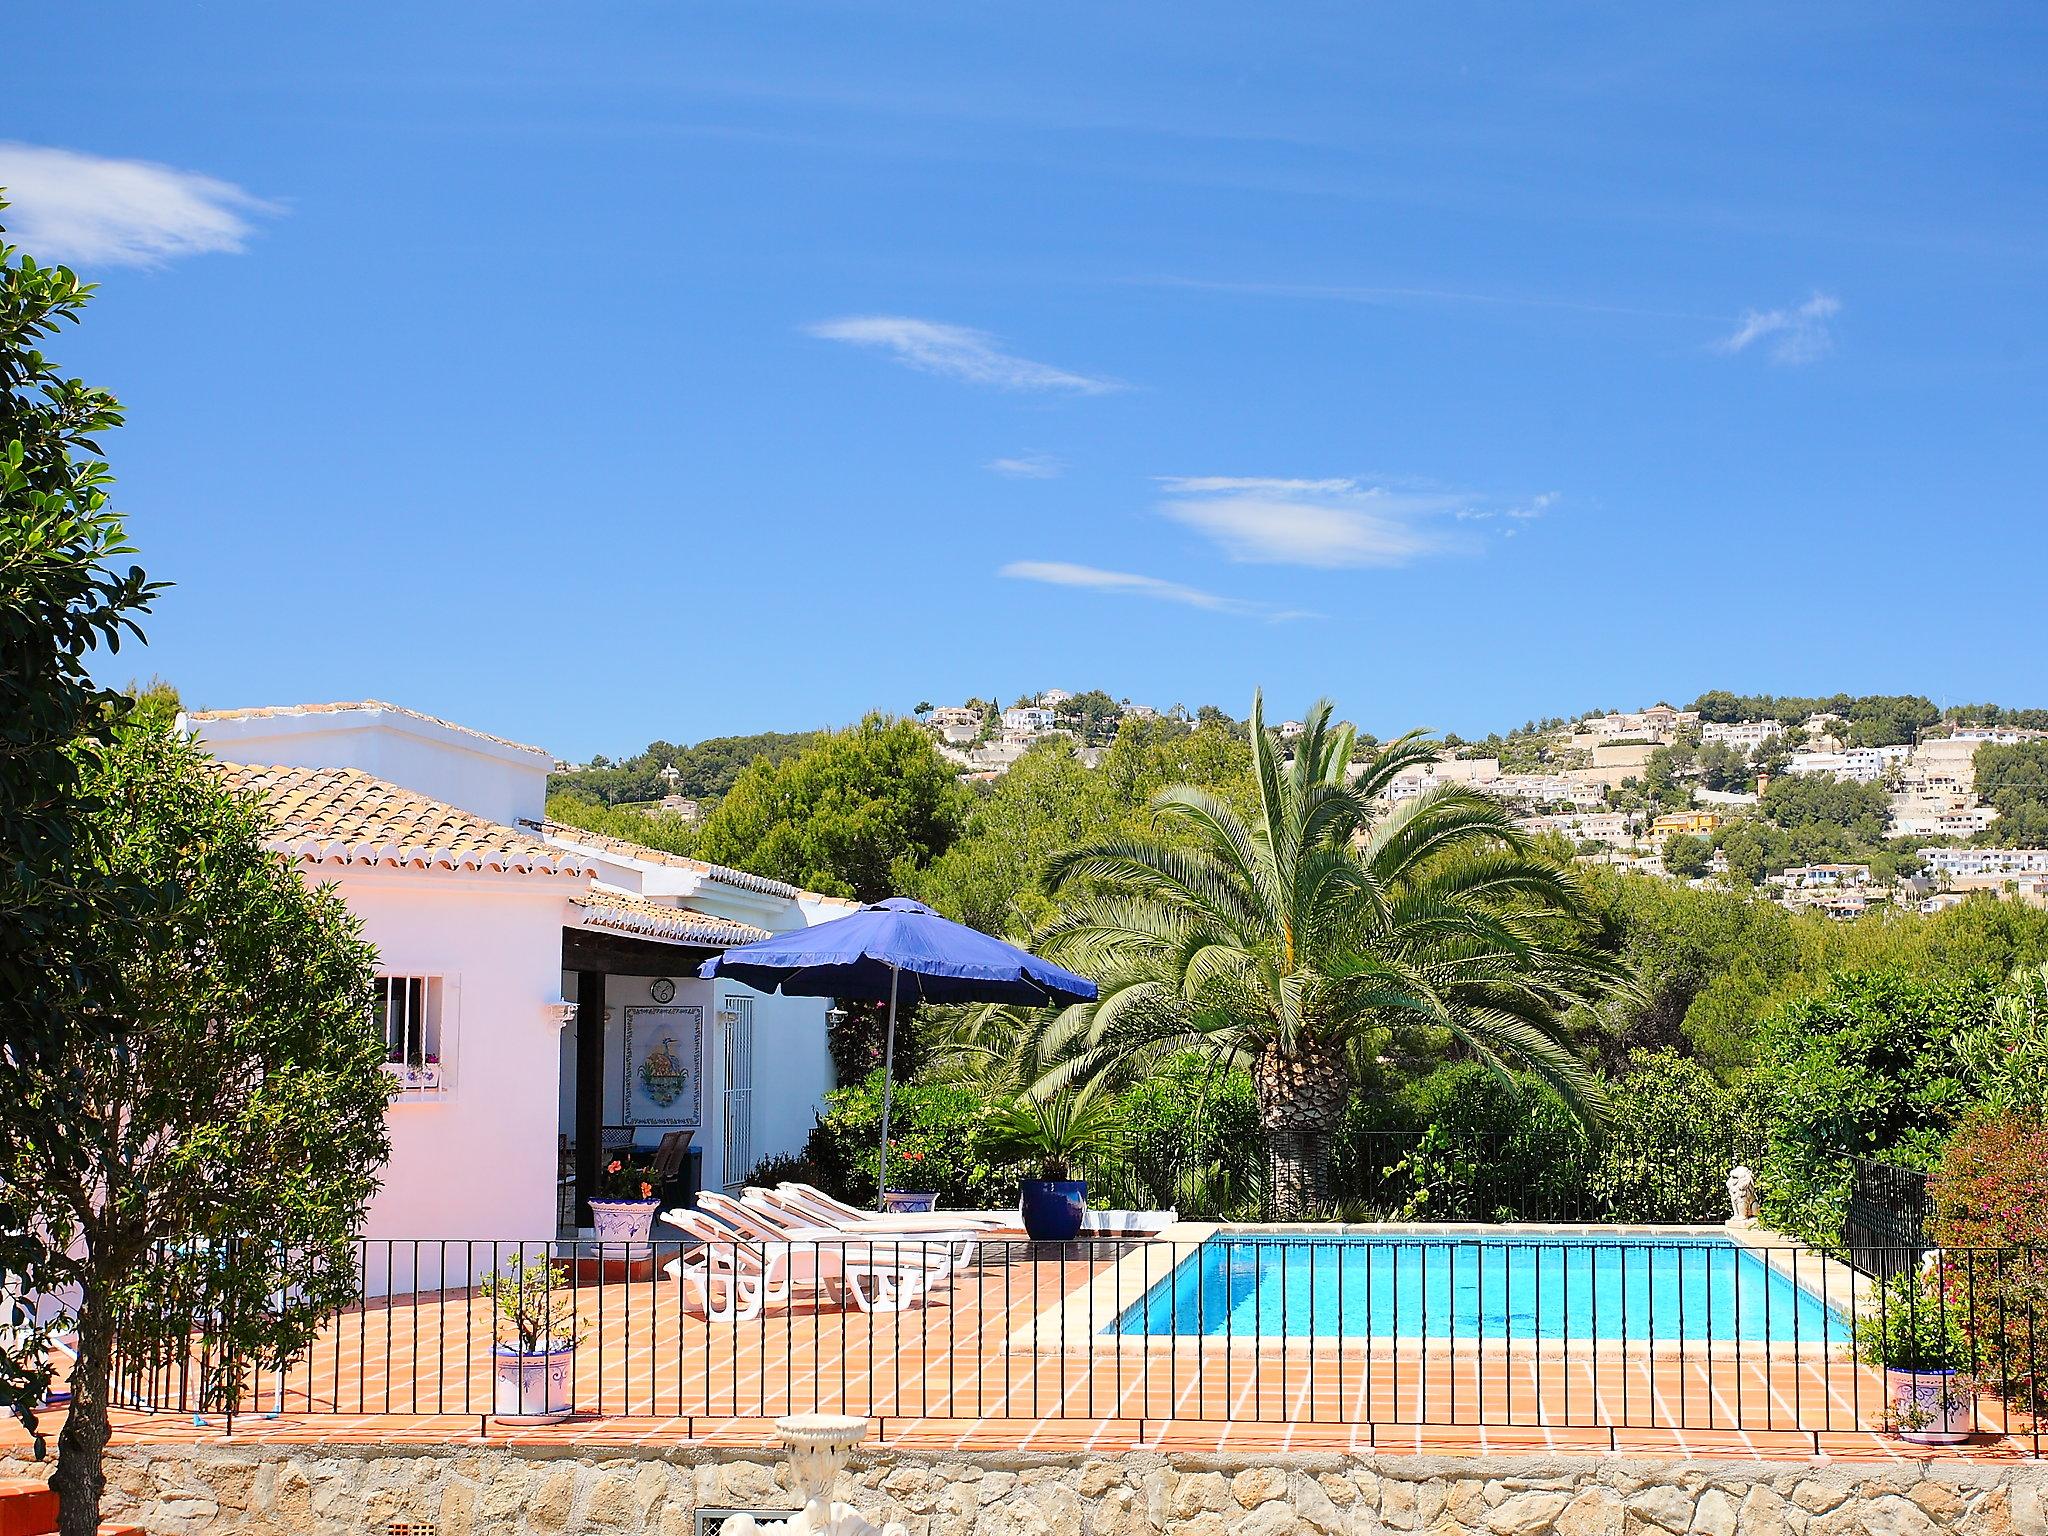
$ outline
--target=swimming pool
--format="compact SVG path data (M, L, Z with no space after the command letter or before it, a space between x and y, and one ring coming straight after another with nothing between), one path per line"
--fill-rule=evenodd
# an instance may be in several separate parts
M1210 1237L1110 1325L1108 1332L1141 1336L1316 1337L1481 1340L1625 1340L1831 1344L1848 1340L1848 1322L1819 1296L1821 1259L1801 1255L1810 1270L1797 1285L1754 1253L1722 1237L1584 1234L1427 1236L1404 1234L1305 1236L1247 1233Z

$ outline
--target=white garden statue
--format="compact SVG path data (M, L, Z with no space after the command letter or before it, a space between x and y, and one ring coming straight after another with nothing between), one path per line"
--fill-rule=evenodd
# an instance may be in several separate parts
M732 1516L720 1527L720 1536L908 1536L904 1526L894 1523L878 1527L848 1505L831 1500L831 1489L853 1450L867 1435L868 1420L860 1417L806 1413L779 1419L776 1426L788 1448L792 1477L805 1500L803 1508L787 1520L762 1523L746 1513Z
M1727 1180L1727 1190L1731 1207L1730 1226L1749 1226L1756 1216L1755 1179L1753 1172L1746 1166L1739 1165L1730 1170Z

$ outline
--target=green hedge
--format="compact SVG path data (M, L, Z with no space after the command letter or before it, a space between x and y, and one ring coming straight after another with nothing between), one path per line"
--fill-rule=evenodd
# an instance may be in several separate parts
M1788 1003L1765 1021L1759 1040L1758 1075L1771 1097L1768 1138L1758 1172L1761 1213L1772 1228L1810 1241L1835 1244L1842 1237L1854 1157L1879 1157L1911 1166L1932 1167L1944 1138L1974 1096L1957 1045L1991 1015L1997 985L1989 978L1930 977L1887 968L1834 974L1822 993Z
M1726 1176L1737 1164L1757 1168L1765 1151L1767 1117L1765 1096L1754 1078L1732 1087L1723 1085L1700 1063L1667 1050L1632 1052L1626 1073L1609 1084L1612 1121L1598 1148L1591 1188L1610 1219L1623 1222L1684 1223L1721 1222L1729 1216Z

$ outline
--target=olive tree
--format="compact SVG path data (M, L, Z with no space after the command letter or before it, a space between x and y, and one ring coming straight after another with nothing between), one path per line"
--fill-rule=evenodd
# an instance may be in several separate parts
M37 1288L59 1298L78 1351L53 1483L61 1496L63 1536L85 1536L96 1528L115 1362L125 1369L203 1358L205 1404L230 1409L250 1373L275 1368L308 1346L323 1316L356 1293L351 1247L388 1152L383 1044L371 1017L373 952L331 888L309 888L292 865L265 848L268 818L261 801L237 795L191 745L140 725L122 732L85 775L100 873L120 894L119 920L92 925L72 936L86 974L103 980L70 1000L74 1021L63 1062L29 1075L27 1114L0 1138L0 1227L25 1235ZM53 1125L68 1125L71 1144L58 1148L45 1138Z

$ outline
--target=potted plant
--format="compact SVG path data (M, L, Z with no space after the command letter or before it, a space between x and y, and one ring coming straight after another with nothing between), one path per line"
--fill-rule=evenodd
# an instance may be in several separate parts
M1937 1272L1906 1271L1881 1284L1853 1326L1857 1358L1885 1371L1890 1425L1902 1440L1923 1445L1950 1445L1967 1439L1974 1426L1975 1392L1966 1369L1970 1353L1959 1306L1945 1294Z
M598 1192L590 1201L595 1236L600 1245L607 1243L647 1243L659 1204L657 1177L653 1170L624 1155L610 1158L599 1171Z
M1100 1078L1078 1089L1042 1094L1027 1093L991 1111L983 1129L983 1146L990 1156L1000 1161L1036 1161L1040 1177L1021 1179L1020 1204L1023 1225L1032 1240L1069 1242L1081 1232L1086 1212L1086 1180L1073 1176L1077 1167L1109 1158L1121 1148L1121 1128L1114 1116L1115 1102L1102 1094Z
M890 1161L901 1166L897 1176L907 1188L892 1184L885 1187L882 1193L884 1209L894 1213L927 1213L936 1210L938 1199L937 1191L915 1187L916 1182L924 1172L925 1153L916 1147L899 1150L896 1143L892 1141L890 1149Z
M559 1422L571 1416L574 1354L581 1327L566 1266L522 1250L481 1283L481 1291L492 1303L496 1317L493 1418L507 1424L542 1424Z

